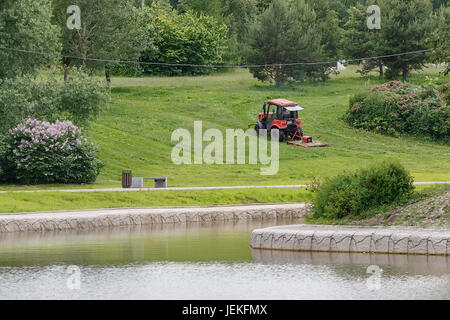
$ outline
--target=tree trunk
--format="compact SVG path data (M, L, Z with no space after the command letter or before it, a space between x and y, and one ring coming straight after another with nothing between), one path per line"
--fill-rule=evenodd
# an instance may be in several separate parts
M408 70L405 68L403 68L402 73L403 82L406 82L407 78L407 76Z
M379 71L380 77L381 79L384 75L383 64L381 60L379 63Z
M64 82L67 82L70 69L70 59L68 58L63 58L64 78Z
M68 79L69 69L66 65L64 68L64 82L67 82Z
M111 83L111 81L109 67L106 67L105 65L105 72L106 82L107 80L109 87Z

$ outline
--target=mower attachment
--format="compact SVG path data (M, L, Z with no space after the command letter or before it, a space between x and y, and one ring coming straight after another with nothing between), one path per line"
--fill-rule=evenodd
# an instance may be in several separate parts
M307 136L303 136L301 140L294 140L288 141L288 144L291 145L307 148L318 147L325 147L330 145L326 143L319 141L313 141L312 137Z

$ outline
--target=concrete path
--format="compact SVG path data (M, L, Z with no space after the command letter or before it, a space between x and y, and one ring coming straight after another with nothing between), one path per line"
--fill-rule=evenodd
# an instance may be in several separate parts
M377 253L399 254L450 255L450 229L444 228L389 227L332 226L328 225L288 225L254 230L252 234L251 245L253 249L287 250L298 251Z
M118 209L104 209L26 213L0 213L0 233L23 231L54 231L72 229L90 229L125 226L136 226L154 224L188 223L245 220L269 220L289 218L301 218L308 211L307 203L287 203L285 204L265 204L198 207L162 207Z
M0 191L0 194L9 193L7 192L18 193L30 193L53 192L78 193L85 192L129 192L152 191L182 191L209 190L216 190L239 189L296 189L305 188L309 185L268 185L266 186L224 186L202 187L179 187L157 188L124 189L122 188L106 188L84 189L61 189L53 190L49 189L43 190L22 190ZM443 181L439 182L417 182L413 185L422 185L445 184L450 184L450 181Z

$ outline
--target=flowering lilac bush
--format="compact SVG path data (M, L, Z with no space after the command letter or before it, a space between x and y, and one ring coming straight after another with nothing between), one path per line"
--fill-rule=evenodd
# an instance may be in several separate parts
M450 106L442 98L441 94L431 85L425 86L415 86L409 85L396 81L392 81L387 83L370 88L370 92L357 94L350 99L350 106L345 116L346 122L355 127L364 129L387 135L396 135L400 133L405 133L428 136L438 140L443 140L448 143L450 136Z
M93 183L101 170L102 162L96 159L97 149L83 137L80 129L69 121L57 121L53 123L31 119L27 121L10 130L4 137L0 154L4 177L8 180L28 184L51 183Z

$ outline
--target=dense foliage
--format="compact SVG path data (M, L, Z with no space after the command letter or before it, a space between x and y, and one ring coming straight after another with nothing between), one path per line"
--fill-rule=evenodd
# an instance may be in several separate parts
M446 71L445 69L444 74L448 74L450 71L450 9L446 7L442 7L439 11L437 15L437 27L427 40L427 42L432 48L431 60L436 63L440 63L447 62Z
M314 201L314 218L320 218L339 219L347 217L362 217L368 210L376 208L380 206L392 204L405 200L410 197L413 190L413 178L399 163L384 162L383 163L351 173L346 173L327 179L324 183L319 185L316 190L317 195Z
M308 78L326 80L329 65L304 65L278 66L278 64L318 61L325 58L325 54L318 20L318 16L314 10L302 0L290 2L283 0L274 0L272 4L261 14L259 18L250 28L248 39L248 45L244 55L247 63L253 65L269 65L262 67L253 67L249 69L255 77L262 81L273 81L277 86L291 80L298 80L302 81Z
M368 2L355 4L348 9L348 18L344 26L342 41L343 53L349 58L359 58L375 56L381 56L423 50L427 49L425 41L436 26L436 16L433 12L431 1L427 0L379 0L374 3ZM408 74L414 70L420 70L429 57L423 53L416 54L379 59L371 59L364 61L361 73L367 73L376 67L382 77L384 73L383 66L387 66L386 75L389 79L396 79L400 74L405 82ZM371 4L376 4L380 7L381 19L381 29L375 29L369 30L366 25L367 17L366 8Z
M64 84L57 80L55 75L51 75L48 79L42 79L36 80L32 77L28 76L6 79L0 84L0 134L5 132L30 117L36 118L41 120L54 121L58 119L65 119L70 120L79 125L87 127L89 120L94 120L99 113L106 105L110 97L110 90L105 82L91 77L79 70L75 70Z
M347 123L356 128L360 128L388 135L395 135L399 133L406 133L431 137L435 139L442 139L448 142L450 135L450 105L446 103L434 86L430 85L416 86L404 84L397 81L392 81L384 84L371 87L370 92L359 93L350 98L350 105L345 117ZM441 89L448 100L448 87L445 83Z
M27 184L50 183L89 183L94 182L100 171L102 164L96 157L97 149L83 137L80 129L68 121L57 121L53 123L31 119L27 121L10 130L3 138L0 156L0 166L3 172L2 178L7 181Z
M128 0L79 0L75 1L69 0L53 0L53 23L61 28L62 32L61 40L62 46L62 54L67 57L62 59L67 74L71 66L83 66L91 69L106 68L106 74L109 81L109 76L108 71L112 64L90 60L99 58L104 59L127 60L137 60L143 46L144 40L137 27L136 14L131 2ZM67 17L68 19L67 8L75 4L80 7L81 15L81 30L66 28ZM68 57L79 57L82 59L74 59Z
M197 15L191 11L181 14L175 10L165 8L155 4L149 7L141 8L139 13L142 32L149 38L153 40L149 47L142 52L140 60L146 62L151 62L173 64L218 65L223 64L224 47L227 37L228 30L226 25L217 22L214 18L204 15ZM159 65L143 65L144 72L151 74L179 75L182 74L202 74L210 72L212 69L201 68L197 68L186 66L174 67Z
M51 0L2 0L0 3L0 46L12 49L31 50L37 50L52 54L58 53L61 47L58 38L61 30L56 26L51 24L52 9L51 8ZM52 60L50 57L42 55L33 55L23 52L4 50L0 50L0 83L4 77L10 77L34 72L39 67L49 65Z

